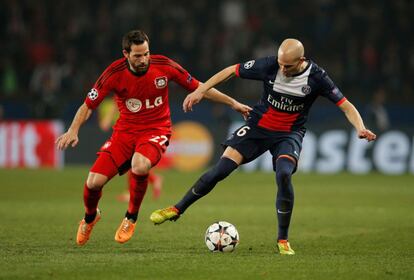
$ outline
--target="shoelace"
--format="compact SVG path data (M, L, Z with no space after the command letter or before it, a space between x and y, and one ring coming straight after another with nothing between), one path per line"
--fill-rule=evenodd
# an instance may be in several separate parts
M288 251L289 249L289 247L287 243L283 243L283 245L284 249Z
M280 245L281 243L285 251L286 249L288 252L289 248L288 243L286 242L279 242Z
M84 224L82 226L82 234L84 234L84 235L88 233L89 231L90 233L91 228L85 221Z
M176 213L173 208L168 208L161 211L161 213L162 216L168 216L168 213L172 212Z
M122 229L120 229L124 232L128 232L128 231L130 224L128 220L126 220L123 222Z
M169 209L165 209L161 211L161 215L163 216L167 216L168 213L170 209L168 208Z

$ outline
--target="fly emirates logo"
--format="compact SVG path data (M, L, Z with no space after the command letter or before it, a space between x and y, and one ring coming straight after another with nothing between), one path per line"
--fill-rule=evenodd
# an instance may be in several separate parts
M144 107L146 108L144 109L152 109L159 106L163 104L162 96L158 96L154 100L146 99L143 103L141 100L134 98L130 98L125 101L125 104L128 110L134 113L138 112L139 111Z
M302 111L304 107L304 103L298 104L294 104L294 100L283 96L280 97L280 101L275 99L272 95L269 94L267 100L272 106L282 111L293 112L298 112Z

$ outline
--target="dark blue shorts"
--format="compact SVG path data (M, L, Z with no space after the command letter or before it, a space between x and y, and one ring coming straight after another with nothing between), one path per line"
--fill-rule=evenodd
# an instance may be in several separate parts
M302 133L294 131L290 132L274 132L258 127L254 125L246 124L236 130L222 145L225 147L229 146L237 150L244 158L243 164L252 161L268 150L273 156L273 166L275 169L275 160L281 155L288 155L293 157L298 161L302 147L303 135Z

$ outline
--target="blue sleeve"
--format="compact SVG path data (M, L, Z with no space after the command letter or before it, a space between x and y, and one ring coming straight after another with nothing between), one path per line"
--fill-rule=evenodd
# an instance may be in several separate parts
M272 67L276 67L276 58L274 57L264 57L266 58L262 58L255 60L250 60L246 62L238 64L237 66L237 70L236 74L241 78L245 79L260 80L265 80L267 75L267 74Z
M321 74L320 83L320 95L328 99L334 103L338 105L342 104L346 99L343 95L341 91L339 89L330 78L324 70Z

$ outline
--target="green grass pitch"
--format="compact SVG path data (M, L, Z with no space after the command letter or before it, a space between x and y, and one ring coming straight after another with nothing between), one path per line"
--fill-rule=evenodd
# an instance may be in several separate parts
M136 232L132 240L122 246L114 241L114 234L126 210L127 204L116 201L116 196L125 189L125 178L118 177L105 187L100 205L103 215L87 244L81 248L74 244L77 225L83 214L82 191L88 167L69 167L61 171L47 170L0 170L0 279L290 279L414 279L414 179L412 175L397 176L336 174L332 175L296 174L293 180L295 188L295 206L290 233L290 241L296 252L296 256L280 256L275 250L276 224L274 203L276 189L273 174L236 172L219 185L206 197L197 202L176 222L168 222L159 226L152 225L148 217L153 210L173 204L180 198L202 172L180 173L172 171L162 172L165 179L164 192L158 201L152 201L150 188L143 203ZM226 254L209 252L203 241L205 229L216 220L223 220L233 223L240 233L240 244L233 253Z

